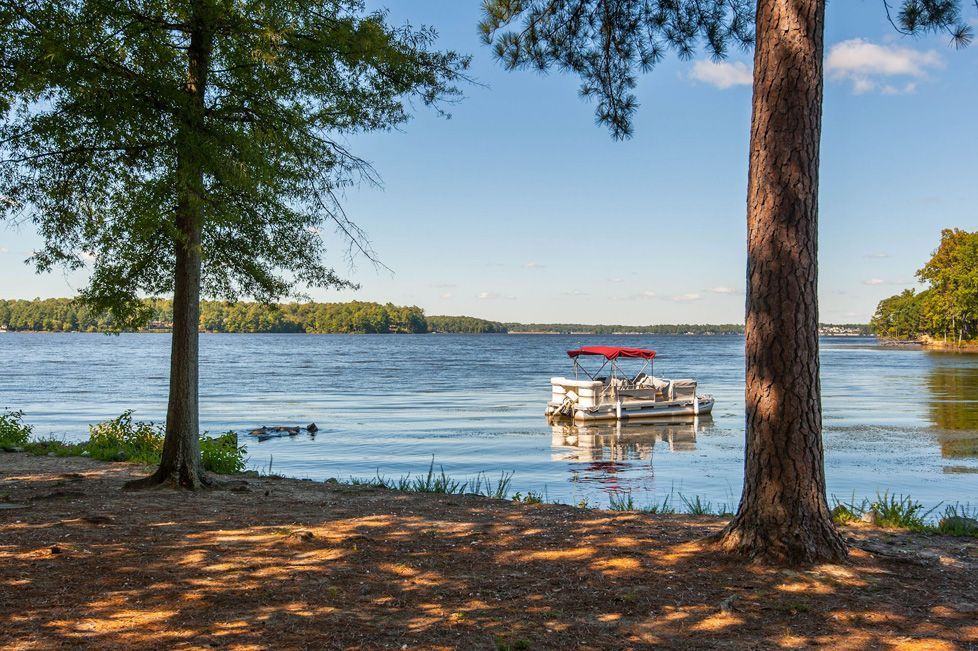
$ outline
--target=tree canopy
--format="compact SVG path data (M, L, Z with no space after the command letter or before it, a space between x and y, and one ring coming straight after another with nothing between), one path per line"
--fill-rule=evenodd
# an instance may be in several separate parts
M651 70L671 48L682 58L692 57L701 41L713 58L724 58L731 46L748 47L753 41L753 0L634 0L611 2L592 0L486 0L480 29L485 43L493 45L496 56L509 69L531 68L543 71L552 67L578 75L581 79L581 95L596 102L596 118L599 123L608 126L616 139L632 135L632 116L639 104L634 92L638 75Z
M436 106L459 95L455 83L469 60L455 53L430 50L436 34L430 29L391 26L384 12L366 12L362 0L287 1L25 0L3 2L0 14L0 217L34 222L45 242L32 258L38 270L91 266L91 281L82 296L97 310L111 310L117 322L137 322L148 317L138 295L157 295L173 291L174 243L183 237L174 220L183 187L194 186L190 196L201 214L202 293L231 300L246 295L269 301L305 286L349 285L324 262L323 228L330 224L370 256L369 244L340 205L340 194L349 184L377 179L369 164L350 150L344 138L354 133L389 129L408 120L408 98ZM188 73L188 50L200 48L204 70ZM187 88L190 73L199 75L200 107ZM193 34L204 34L206 47L191 42ZM198 170L202 188L185 171Z
M958 229L946 229L942 231L940 244L926 264L916 272L917 278L928 287L919 293L910 288L879 303L871 323L878 335L889 338L904 339L915 339L923 336L948 338L948 334L959 341L978 337L978 232L969 232Z

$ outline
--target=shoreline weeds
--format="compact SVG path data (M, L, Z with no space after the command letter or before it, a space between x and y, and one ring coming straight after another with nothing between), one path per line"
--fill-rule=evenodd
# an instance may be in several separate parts
M139 466L82 459L0 454L0 492L7 507L0 510L0 603L18 603L18 609L0 611L0 646L11 649L79 646L156 648L164 638L169 645L352 648L614 648L644 646L719 648L766 648L801 645L952 649L977 645L978 544L973 540L909 533L856 524L842 527L853 548L850 564L794 570L744 564L712 551L701 539L723 527L724 518L588 510L559 505L531 505L468 495L402 493L381 488L264 477L232 481L229 489L189 494L167 490L122 492L122 482L145 471ZM118 619L119 603L126 603L125 620Z

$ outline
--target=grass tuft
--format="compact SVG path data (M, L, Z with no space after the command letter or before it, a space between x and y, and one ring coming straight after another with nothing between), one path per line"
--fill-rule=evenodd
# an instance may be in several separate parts
M870 504L869 510L875 514L876 524L882 527L918 530L924 529L926 518L941 505L936 506L930 510L925 512L922 504L908 496L892 494L887 491L881 494L877 493L877 499Z
M969 536L978 537L978 507L973 507L968 503L963 505L957 503L946 506L944 513L936 528L938 533L954 536Z
M668 494L661 502L650 504L642 509L643 512L653 515L671 515L676 513L676 509L672 504L672 494Z
M442 466L436 474L434 467L434 458L433 456L427 473L416 477L409 474L396 479L389 478L378 473L373 479L349 478L349 484L356 486L368 486L404 492L460 495L468 493L498 499L505 499L509 491L513 473L502 472L498 481L492 481L485 473L481 473L470 481L459 481L446 474Z
M609 494L609 510L626 512L627 511L635 511L636 507L630 491L615 491Z

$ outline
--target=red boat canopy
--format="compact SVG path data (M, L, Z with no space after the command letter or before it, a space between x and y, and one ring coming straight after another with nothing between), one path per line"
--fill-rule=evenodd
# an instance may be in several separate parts
M614 360L620 358L641 358L649 360L653 359L657 353L653 350L635 348L604 346L588 346L575 350L567 351L568 357L575 358L582 355L593 356L603 356L609 360Z

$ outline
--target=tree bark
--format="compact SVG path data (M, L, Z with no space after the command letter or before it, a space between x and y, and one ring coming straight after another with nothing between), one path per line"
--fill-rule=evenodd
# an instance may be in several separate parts
M835 529L827 503L821 427L817 289L817 223L819 154L823 76L824 0L759 0L757 7L748 203L748 247L746 325L746 443L744 488L738 513L717 539L721 548L748 557L790 565L845 559L847 547Z
M169 393L164 443L160 464L154 475L128 483L126 488L142 488L166 483L189 489L198 489L210 483L203 470L199 438L199 406L198 393L200 297L201 287L201 238L205 187L203 165L205 97L213 38L211 28L212 20L206 0L194 2L188 51L188 73L184 91L186 95L185 113L176 134L177 162L176 166L175 259Z

